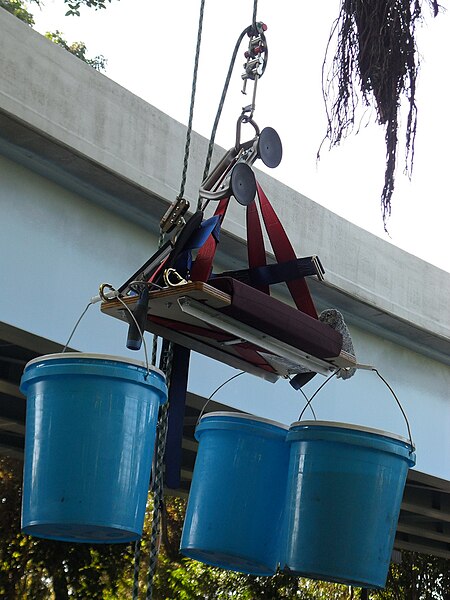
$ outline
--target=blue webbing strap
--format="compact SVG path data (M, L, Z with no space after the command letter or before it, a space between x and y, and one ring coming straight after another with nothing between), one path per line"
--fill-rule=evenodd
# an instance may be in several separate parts
M177 344L173 344L173 349L172 368L170 380L169 395L168 399L169 403L167 437L164 461L165 463L165 485L171 489L176 489L180 486L181 476L182 441L183 431L183 427L190 355L190 350Z

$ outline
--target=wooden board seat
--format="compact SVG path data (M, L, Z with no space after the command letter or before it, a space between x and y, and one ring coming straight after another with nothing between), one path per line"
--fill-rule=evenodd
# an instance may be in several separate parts
M150 292L146 329L151 332L232 366L273 381L279 377L297 373L305 367L325 375L341 367L353 367L356 363L355 357L342 352L342 335L329 326L276 299L232 278L218 277L207 283L194 282ZM112 300L102 304L101 309L104 313L129 322L129 315L119 300ZM132 311L137 301L137 296L122 299Z

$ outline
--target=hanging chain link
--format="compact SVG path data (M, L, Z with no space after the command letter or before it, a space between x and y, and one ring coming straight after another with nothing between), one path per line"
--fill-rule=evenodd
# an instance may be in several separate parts
M152 600L154 578L156 573L158 558L164 488L163 483L164 458L167 438L169 402L166 402L160 409L158 421L156 446L155 451L156 455L153 484L153 507L152 524L150 538L150 555L147 581L146 600ZM205 0L201 0L191 96L190 107L180 188L177 200L181 200L184 196L189 159L198 70L203 23L204 15ZM241 35L235 48L213 128L209 145L205 168L206 176L209 170L214 141L225 98L239 46L247 30L245 30ZM141 541L136 541L135 546L133 592L133 600L138 600L139 594L139 576L141 553ZM161 362L162 369L165 374L168 387L170 386L173 356L173 343L170 342ZM152 364L156 364L157 357L158 335L153 335ZM255 27L258 0L254 0L253 7L252 27ZM164 231L161 230L158 247L162 246L164 239Z
M141 548L141 539L137 539L134 545L134 568L133 585L132 596L133 600L138 600L139 594L139 576L140 570Z
M164 459L166 444L168 424L168 401L160 409L156 449L155 473L153 487L153 503L154 501L152 524L150 540L150 557L147 581L147 587L146 600L151 600L152 596L154 578L157 567L160 535L162 507L163 505L163 481ZM172 368L173 354L173 344L171 341L168 346L165 354L162 358L162 368L166 375L166 379L169 387Z
M141 540L136 540L134 548L134 572L133 581L132 600L139 600L139 582L141 555ZM155 333L153 337L151 364L155 367L157 360L158 337ZM161 409L158 420L158 432L161 427L161 422L165 420L165 430L167 433L167 414L168 402ZM169 362L166 357L162 370L166 372L166 380L169 381L171 368L171 356ZM158 473L162 473L162 469L165 447L165 440L164 442L164 449L162 453L162 460L158 469L158 462L155 463L155 474L154 487ZM158 241L158 248L161 248L164 243L165 235L161 229ZM157 432L156 448L157 456L159 455L160 440L160 436ZM152 557L153 547L151 540L150 545L150 552ZM162 409L166 409L166 414L163 420ZM153 533L153 520L152 522L152 535ZM156 545L156 556L158 549ZM170 343L170 348L173 346Z

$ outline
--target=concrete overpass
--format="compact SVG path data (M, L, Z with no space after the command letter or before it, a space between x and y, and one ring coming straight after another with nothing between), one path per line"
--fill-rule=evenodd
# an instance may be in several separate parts
M0 186L1 226L0 419L0 445L5 453L22 455L25 407L18 385L24 362L36 356L61 349L81 312L102 281L120 286L156 249L159 219L178 191L186 128L62 50L4 11L0 11ZM418 457L416 469L409 474L395 546L450 557L450 361L449 274L364 231L261 172L257 177L276 209L300 257L318 253L326 271L325 282L311 281L311 289L319 308L335 307L342 311L350 327L359 362L375 365L395 389L410 419ZM388 392L371 373L360 373L347 382L331 381L317 400L318 418L359 423L405 435L404 422ZM287 423L295 421L304 403L285 381L269 384L245 375L223 389L217 402ZM206 397L232 370L197 354L193 359L189 385L189 408L185 422L183 492L187 492L195 454L192 425ZM89 310L71 343L75 350L126 355L124 325L101 314L96 307ZM228 269L244 267L246 254L243 210L234 202L227 217L217 262ZM206 151L206 140L194 134L186 198L195 203Z

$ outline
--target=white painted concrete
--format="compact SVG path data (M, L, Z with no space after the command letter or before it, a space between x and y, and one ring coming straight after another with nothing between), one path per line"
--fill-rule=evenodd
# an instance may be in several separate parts
M156 196L172 200L178 191L185 131L184 127L56 46L4 11L0 11L0 111L11 115L90 161L151 192ZM317 253L326 267L328 285L378 309L444 338L450 338L448 303L450 295L450 278L448 274L362 230L273 179L261 174L260 181L273 202L299 254ZM206 151L205 140L194 134L186 196L195 203ZM244 234L239 208L234 203L224 228L235 237L242 238ZM151 211L151 207L143 206L142 211Z
M2 216L2 234L0 238L0 285L4 292L0 301L2 321L24 330L62 344L66 342L72 328L91 296L95 295L99 284L106 281L118 286L153 252L157 240L147 231L0 156L0 209ZM450 435L450 404L448 396L450 385L449 367L352 326L352 334L360 362L375 365L394 388L410 419L414 440L418 448L418 470L450 480L450 453L447 446ZM331 381L315 399L318 418L363 424L406 435L405 423L386 386L372 373L361 372L350 381ZM214 399L259 415L289 423L295 420L304 404L303 397L292 389L286 381L270 384L245 374L223 389ZM125 348L126 325L100 314L99 305L91 307L79 326L71 345L83 351L135 356ZM234 371L203 356L194 355L188 389L206 397ZM304 390L310 395L323 380L318 376Z
M178 192L185 128L72 57L0 9L0 114L9 128L0 130L3 151L15 160L0 156L0 247L1 321L62 344L84 307L102 281L120 285L156 248L154 225L164 204L172 200ZM312 286L321 303L337 298L350 323L359 360L376 366L394 388L407 411L418 450L418 470L450 480L450 369L444 364L450 336L448 301L450 294L450 275L357 228L263 173L258 179L271 199L299 255L318 254L326 268L327 284ZM316 399L318 417L361 423L405 434L404 422L387 389L372 373L360 373L348 382L332 381ZM271 385L245 374L220 392L218 400L286 423L296 419L304 400L285 381ZM126 326L100 314L98 306L91 307L73 339L72 346L84 351L125 354ZM241 208L234 202L227 217L220 259L227 268L242 261L244 232ZM190 390L207 397L231 370L204 357L194 356L190 378ZM206 141L194 134L187 197L195 202L206 150ZM432 347L439 349L441 360L430 359ZM322 381L317 376L305 391L310 392Z

